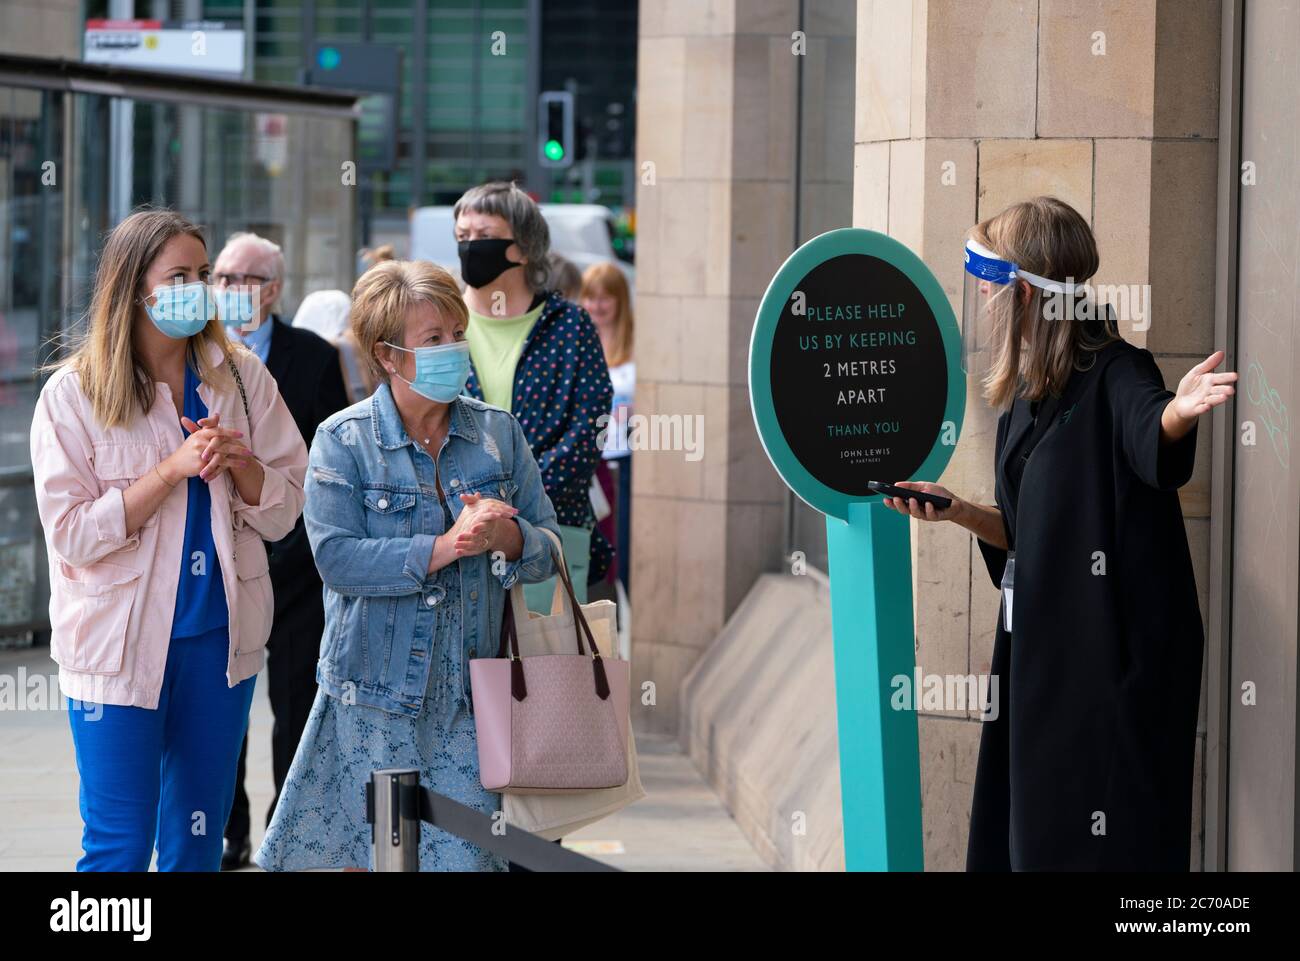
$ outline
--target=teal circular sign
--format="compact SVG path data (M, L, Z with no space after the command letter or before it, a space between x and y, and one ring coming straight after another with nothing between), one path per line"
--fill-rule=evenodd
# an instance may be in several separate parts
M947 464L961 429L965 404L965 376L961 368L961 337L949 301L934 275L909 248L882 233L847 227L822 234L799 247L779 269L761 301L751 337L749 364L750 401L761 442L782 479L798 496L822 513L847 519L848 504L880 496L868 490L869 481L936 480Z

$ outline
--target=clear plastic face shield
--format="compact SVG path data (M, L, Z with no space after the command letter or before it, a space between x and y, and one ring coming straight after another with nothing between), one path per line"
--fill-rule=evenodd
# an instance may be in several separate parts
M1022 280L1041 292L1074 296L1076 285L1043 277L1024 270L973 240L968 240L965 247L965 263L962 316L963 368L969 378L982 379L992 369L997 351L1013 334L1008 328L1019 323L1023 312L1016 309L1018 282ZM1033 308L1033 299L1026 307Z

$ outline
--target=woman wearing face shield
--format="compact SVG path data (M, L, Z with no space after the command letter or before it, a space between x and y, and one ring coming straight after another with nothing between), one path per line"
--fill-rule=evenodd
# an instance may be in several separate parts
M1086 220L1062 201L1044 196L1009 208L972 229L966 252L967 294L962 325L968 374L980 380L986 399L998 409L993 506L971 503L930 482L898 485L953 498L944 511L914 499L886 498L887 506L921 520L954 522L974 533L993 583L1003 590L992 663L1001 697L996 717L983 725L966 862L968 870L1185 870L1189 868L1193 766L1203 642L1197 592L1177 491L1192 475L1198 417L1232 396L1236 373L1214 371L1225 355L1218 351L1186 372L1174 392L1167 391L1152 355L1120 339L1113 316L1084 296L1081 287L1099 267L1095 241Z

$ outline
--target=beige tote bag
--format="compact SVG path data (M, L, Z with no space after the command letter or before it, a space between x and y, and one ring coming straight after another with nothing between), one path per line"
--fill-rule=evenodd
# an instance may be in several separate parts
M634 735L628 724L628 779L626 784L617 787L559 794L502 794L505 822L550 840L556 840L612 814L646 795L639 778ZM572 653L575 625L561 579L557 577L550 616L528 611L521 582L515 584L506 601L513 605L521 656ZM617 659L616 624L617 606L613 601L601 600L582 605L582 610L603 658ZM561 544L557 536L544 528L537 528L550 537L559 563L565 564Z

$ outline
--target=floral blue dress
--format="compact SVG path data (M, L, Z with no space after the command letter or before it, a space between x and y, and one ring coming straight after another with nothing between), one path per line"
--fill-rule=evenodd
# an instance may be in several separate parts
M459 565L454 563L436 572L436 583L447 591L438 609L428 685L420 716L413 718L366 706L348 705L319 690L272 819L253 861L267 871L372 866L371 827L365 820L364 786L376 768L408 767L420 770L420 785L490 815L501 810L500 795L481 787L475 726L462 692L460 646L462 637ZM419 861L420 871L506 871L509 862L427 823L420 823ZM452 517L443 503L443 532L451 527Z

